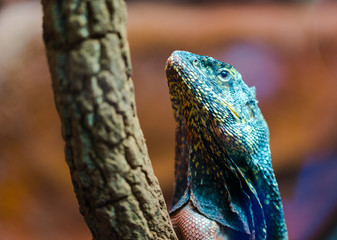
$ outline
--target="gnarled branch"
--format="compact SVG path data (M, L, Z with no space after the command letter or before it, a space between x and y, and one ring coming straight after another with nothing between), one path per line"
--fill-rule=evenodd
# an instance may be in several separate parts
M176 239L174 232L171 225L164 200L157 180L154 175L136 113L133 86L131 78L131 66L126 35L126 7L124 1L118 0L99 0L95 1L75 0L64 1L60 0L42 0L44 15L43 21L44 39L46 47L49 66L52 78L56 106L62 122L62 133L66 144L65 148L66 160L69 166L74 189L80 206L80 210L92 233L94 239Z

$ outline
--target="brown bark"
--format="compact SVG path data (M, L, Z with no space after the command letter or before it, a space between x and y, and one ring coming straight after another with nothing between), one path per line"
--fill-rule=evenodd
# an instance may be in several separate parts
M154 175L147 151L144 139L136 114L133 86L131 78L131 66L126 35L126 7L124 1L118 0L98 0L94 1L76 0L42 0L44 16L43 21L44 38L51 75L56 106L62 122L62 133L66 144L65 149L66 160L69 166L74 189L80 206L80 210L95 239L176 239L174 232L171 225L164 200L157 180Z

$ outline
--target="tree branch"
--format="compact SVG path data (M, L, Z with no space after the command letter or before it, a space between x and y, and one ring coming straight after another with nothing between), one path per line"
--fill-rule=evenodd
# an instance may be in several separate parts
M44 16L43 21L44 38L51 75L56 106L62 122L62 134L66 143L65 150L66 160L69 166L74 189L80 206L80 210L95 239L176 239L158 182L154 175L136 113L133 86L131 78L131 66L126 35L126 7L124 1L118 0L98 0L94 1L74 0L65 1L59 0L42 0Z

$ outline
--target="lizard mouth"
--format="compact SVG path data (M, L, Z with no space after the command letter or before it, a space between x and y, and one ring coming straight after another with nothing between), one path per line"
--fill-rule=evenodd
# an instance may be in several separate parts
M166 64L165 71L166 73L173 70L178 74L179 74L179 70L183 68L181 67L179 67L180 64L184 66L182 67L186 69L187 69L187 67L183 62L182 58L173 53L172 53L168 59ZM170 80L171 80L171 77L167 79ZM187 70L191 71L190 69Z
M171 54L167 60L165 71L167 71L168 68L172 66L174 61L175 61L176 58L181 59L179 57L172 54Z

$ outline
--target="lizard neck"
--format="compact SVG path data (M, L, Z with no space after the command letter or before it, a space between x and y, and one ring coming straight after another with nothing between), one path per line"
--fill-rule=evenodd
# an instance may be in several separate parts
M263 210L264 217L267 228L267 239L288 239L288 235L284 217L282 204L278 186L272 166L269 142L260 145L258 149L253 154L245 156L243 159L236 159L236 163L252 194L254 194L258 198Z
M176 189L173 204L176 205L175 209L179 208L189 200L191 200L194 206L203 214L209 218L237 232L253 235L258 239L263 239L267 236L268 239L287 239L286 225L284 220L282 206L277 184L272 170L269 144L262 145L254 154L242 157L232 156L224 150L225 146L219 144L218 142L208 130L200 131L195 130L191 131L183 120L179 120L176 133L177 142L176 147Z
M285 221L281 199L277 182L273 171L271 159L271 155L270 151L269 144L268 144L251 156L252 161L246 161L254 163L255 167L252 167L253 172L253 176L252 181L259 197L264 210L267 227L267 237L271 239L288 239L288 235Z
M247 236L252 235L259 236L261 240L263 235L261 230L256 229L253 219L260 219L263 223L263 214L257 200L249 196L249 192L235 164L233 165L227 155L223 152L211 133L206 130L202 131L195 129L189 129L184 121L178 120L176 135L177 139L176 150L176 189L171 213L182 207L189 199L200 213L233 231L234 236L240 236L244 234ZM252 210L252 205L256 206L254 213Z

